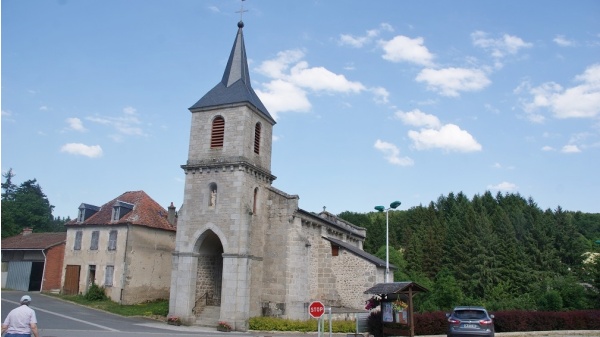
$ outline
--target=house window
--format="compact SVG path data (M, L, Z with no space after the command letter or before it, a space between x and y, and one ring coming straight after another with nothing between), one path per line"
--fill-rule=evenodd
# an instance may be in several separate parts
M84 209L79 209L78 220L78 222L83 222L84 220Z
M114 270L114 266L110 265L108 265L106 266L105 275L105 280L104 285L107 286L113 286L113 280Z
M254 148L254 153L259 154L260 150L260 143L261 129L261 125L260 123L256 123L255 128Z
M119 220L120 216L119 213L119 209L120 211L119 207L113 207L112 214L112 220L115 221Z
M81 250L82 237L83 233L81 230L77 230L75 234L75 240L73 249L76 250Z
M111 230L109 234L108 249L109 251L116 250L117 244L117 230Z
M92 232L91 241L90 250L98 250L99 232L100 231L94 231Z
M222 148L223 146L224 140L224 136L225 122L223 117L219 116L217 116L213 121L211 135L211 148Z

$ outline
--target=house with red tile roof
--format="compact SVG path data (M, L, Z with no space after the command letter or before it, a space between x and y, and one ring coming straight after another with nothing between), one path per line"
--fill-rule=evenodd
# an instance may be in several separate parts
M171 204L167 211L143 191L128 191L99 207L84 203L80 205L77 219L71 221L66 224L67 229L62 292L66 294L84 294L93 283L104 288L105 292L113 301L123 304L134 304L152 300L169 298L170 279L172 266L172 253L175 247L176 219L175 207Z
M64 254L66 238L66 233L62 232L58 233L33 233L31 228L24 228L21 234L11 237L6 238L1 240L2 262L2 288L6 288L25 291L40 291L51 292L60 290Z

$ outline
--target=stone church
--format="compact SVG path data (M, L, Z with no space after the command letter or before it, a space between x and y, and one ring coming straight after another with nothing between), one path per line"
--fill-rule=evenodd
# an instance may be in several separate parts
M271 173L272 133L276 123L251 86L243 35L244 24L240 20L232 49L221 81L190 108L191 126L188 159L182 167L185 173L184 201L179 213L170 290L169 315L180 317L185 324L198 324L209 311L216 312L217 320L228 322L236 331L247 331L249 318L259 316L275 316L290 319L309 319L308 308L311 301L320 300L326 307L364 310L367 288L384 281L385 261L363 251L366 231L324 210L318 214L299 209L299 196L288 194L271 186L276 176Z

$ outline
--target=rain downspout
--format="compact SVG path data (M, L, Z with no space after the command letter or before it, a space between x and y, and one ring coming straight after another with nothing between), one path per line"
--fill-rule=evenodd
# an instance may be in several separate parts
M127 262L126 264L127 259L127 255L128 245L129 241L128 238L130 227L129 223L126 228L126 232L125 249L123 257L123 271L121 277L121 282L120 299L120 303L118 304L122 304L123 300L123 296L125 285L125 281L127 273Z
M44 261L43 274L41 282L40 291L41 292L42 292L45 278L46 274L45 276L47 261L47 257L43 248L41 251L44 257Z

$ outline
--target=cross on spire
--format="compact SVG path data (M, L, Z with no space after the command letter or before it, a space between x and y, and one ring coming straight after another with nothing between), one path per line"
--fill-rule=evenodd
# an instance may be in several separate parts
M243 18L243 14L244 12L248 12L248 10L244 10L243 4L245 0L241 0L241 8L238 12L237 10L236 13L240 13L240 21L244 21L242 20Z

